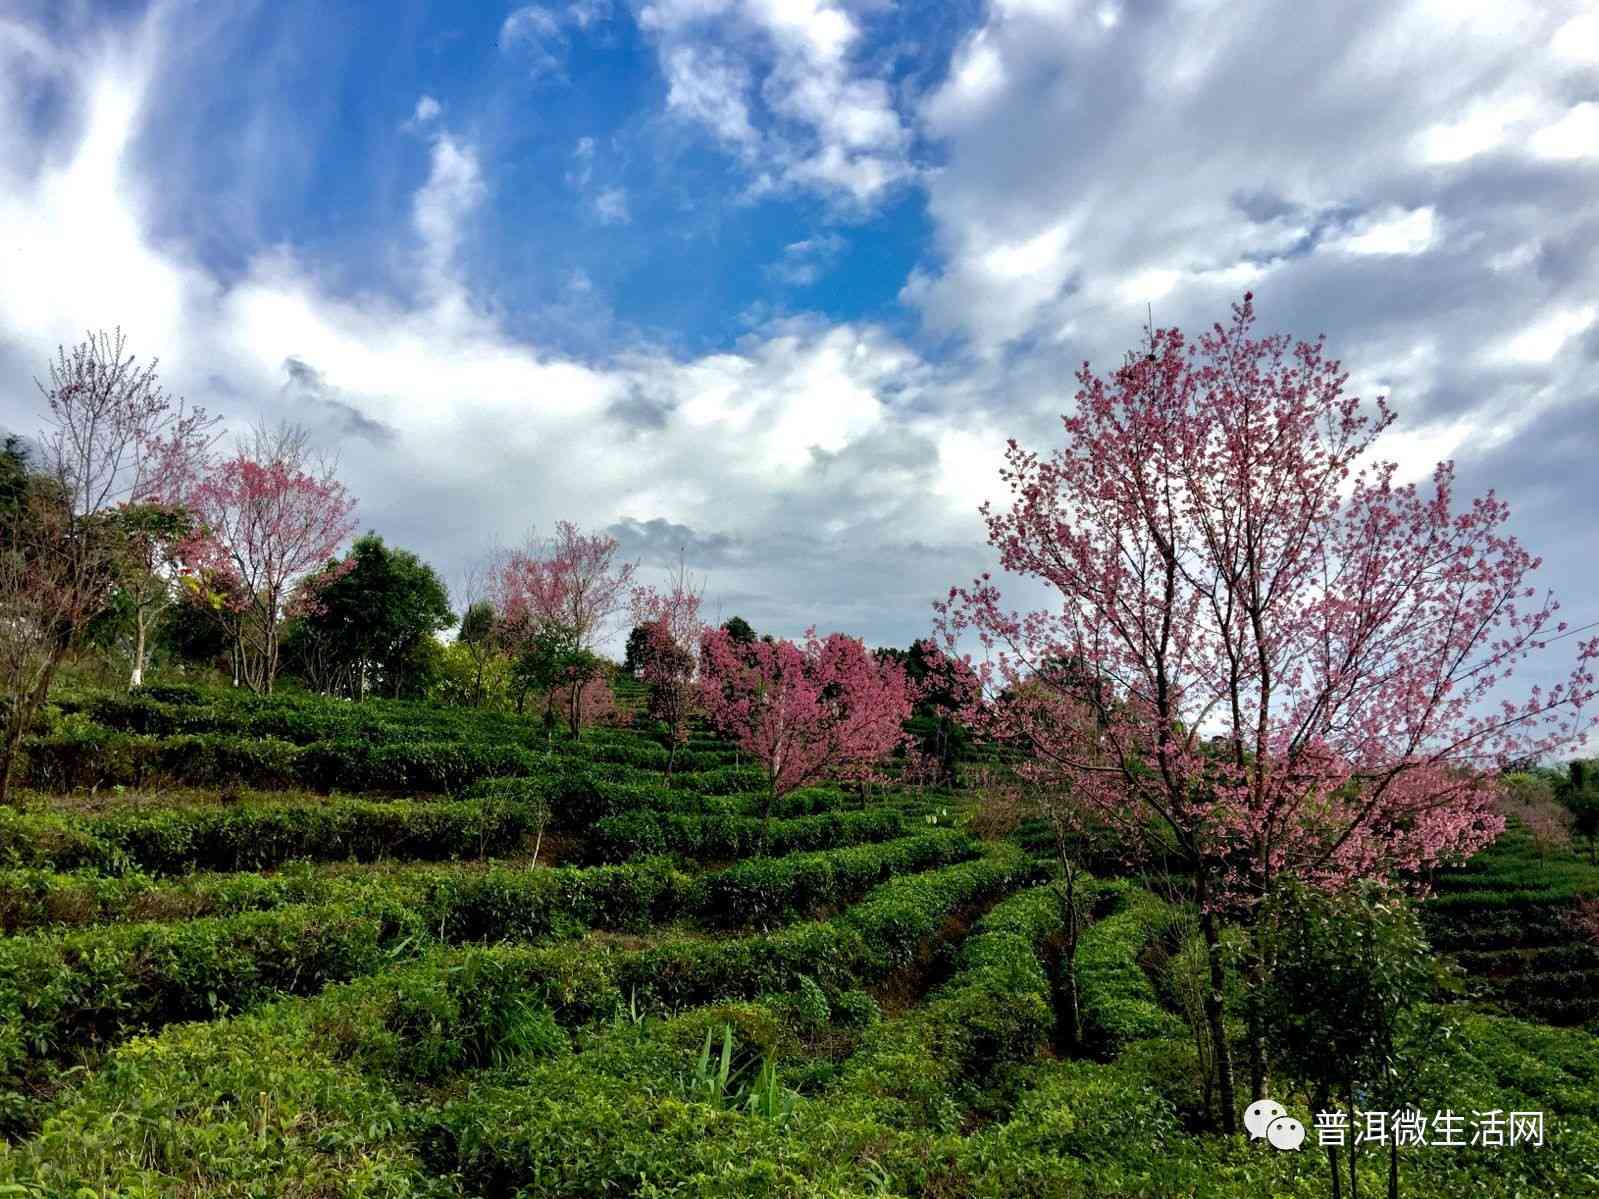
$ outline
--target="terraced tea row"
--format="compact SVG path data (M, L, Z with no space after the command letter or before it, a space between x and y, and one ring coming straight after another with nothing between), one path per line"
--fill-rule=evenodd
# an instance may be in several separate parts
M726 901L746 891L759 892L772 916L798 916L813 905L846 903L874 884L906 873L902 884L883 883L872 899L845 914L850 927L872 929L875 912L896 911L908 891L933 906L1008 877L1017 865L980 861L924 875L914 874L971 856L975 848L962 834L936 831L896 843L740 865L724 876L694 878L662 866L527 871L491 869L468 872L407 871L367 877L307 876L290 884L321 892L320 900L180 923L114 925L64 934L38 934L0 940L0 1071L19 1080L47 1062L69 1060L139 1031L244 1009L279 994L311 994L332 982L374 972L438 943L571 936L588 929L660 930L672 920L730 924ZM802 928L787 940L775 933L770 942L695 940L665 943L643 953L673 979L670 988L714 987L789 963L795 948L821 944ZM831 953L858 969L865 951L854 940L836 938ZM633 989L647 995L669 986L639 977Z
M1591 1024L1599 1028L1599 947L1581 939L1569 920L1575 900L1583 896L1599 896L1599 868L1568 851L1542 849L1523 830L1512 829L1470 863L1437 875L1435 896L1422 907L1431 942L1441 949L1451 952L1468 974L1472 994L1512 1014L1559 1024Z

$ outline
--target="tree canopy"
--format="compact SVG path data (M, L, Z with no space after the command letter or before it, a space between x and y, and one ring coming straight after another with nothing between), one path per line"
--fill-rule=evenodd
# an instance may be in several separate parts
M297 666L319 685L360 698L371 691L397 698L421 693L427 684L425 656L436 634L456 624L446 587L432 567L410 551L386 545L382 537L370 531L355 542L347 555L308 580L304 614L297 619L287 648Z

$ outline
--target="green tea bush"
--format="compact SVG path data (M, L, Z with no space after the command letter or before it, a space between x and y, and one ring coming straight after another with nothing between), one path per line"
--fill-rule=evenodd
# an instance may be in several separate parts
M295 859L330 861L400 859L437 860L501 855L519 848L529 828L531 812L518 805L471 801L424 802L336 799L277 803L243 803L219 807L115 811L85 819L47 812L0 810L0 865L68 870L86 866L108 874L137 869L157 874L270 867Z
M123 871L129 865L125 853L118 847L82 827L82 823L61 813L0 808L0 864L9 867L40 867L61 870L88 868L109 872Z
M231 917L205 918L177 925L147 924L115 926L59 936L26 936L0 940L0 1073L15 1074L28 1060L63 1060L148 1029L183 1020L207 1019L253 1005L278 993L310 993L331 982L374 971L389 960L392 946L403 939L424 937L428 930L415 910L382 895L338 907L304 905Z
M1075 961L1085 1039L1090 1048L1109 1057L1131 1041L1158 1036L1183 1037L1188 1031L1180 1019L1160 1005L1154 985L1139 964L1139 953L1165 918L1166 905L1150 894L1125 885L1106 889L1114 898L1114 910L1093 924L1081 936Z
M721 766L704 770L692 771L677 770L667 779L656 778L675 790L691 791L703 795L733 795L759 791L766 787L766 778L762 768L747 766Z
M320 1192L418 1197L459 1193L418 1167L405 1131L413 1117L393 1084L438 1079L459 1070L500 1066L514 1059L560 1058L569 1052L569 1037L555 1019L577 1025L613 1011L618 998L600 959L559 948L437 951L420 961L328 989L314 998L280 1001L242 1017L170 1027L157 1038L128 1042L54 1106L33 1139L9 1152L0 1149L0 1180L51 1194L76 1194L85 1186L128 1196L187 1192L214 1195L293 1194L313 1185ZM206 1115L204 1119L173 1119L174 1104Z
M241 782L264 786L284 786L295 782L298 748L290 743L268 738L249 738L227 733L200 733L158 737L114 732L94 725L80 725L50 735L25 738L22 745L24 760L21 777L31 787L61 791L118 785L142 786L152 782L178 780L197 785L222 785Z
M977 843L961 832L944 829L898 840L829 851L793 854L783 857L748 859L704 878L698 907L707 922L727 927L778 923L824 906L844 903L892 876L930 869L974 856Z
M673 853L696 859L730 861L754 855L761 848L763 823L759 818L721 814L697 814L634 810L601 819L593 827L587 851L592 861L613 862L640 856ZM769 822L766 829L765 852L773 856L892 839L905 831L905 820L898 812L882 808L861 812L830 813Z
M717 1000L794 991L807 976L831 993L872 981L911 964L950 919L961 910L1009 889L1028 877L1032 865L1018 852L997 852L989 856L921 874L900 876L872 890L863 900L832 921L802 923L767 935L714 940L682 939L649 948L618 962L618 986L655 1006L671 1008Z

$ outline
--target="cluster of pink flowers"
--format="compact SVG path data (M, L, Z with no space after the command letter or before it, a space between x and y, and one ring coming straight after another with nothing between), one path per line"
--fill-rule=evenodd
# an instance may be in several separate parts
M1369 453L1394 416L1380 399L1373 419L1343 389L1347 375L1315 344L1255 335L1250 299L1193 345L1176 330L1151 330L1149 348L1105 379L1083 366L1075 411L1063 418L1065 444L1047 459L1011 441L1003 474L1011 504L982 510L1004 569L1048 584L1059 605L1025 614L1009 610L988 574L937 605L948 646L974 633L986 650L987 729L1027 745L1043 769L1114 821L1159 824L1203 873L1210 902L1249 901L1285 873L1331 888L1366 874L1415 872L1482 847L1501 829L1491 776L1499 763L1551 750L1584 728L1581 706L1593 696L1599 640L1580 644L1567 682L1511 702L1500 695L1518 663L1565 629L1528 581L1539 562L1503 530L1508 509L1491 494L1458 508L1450 463L1437 467L1429 493L1397 482L1394 463L1371 463Z
M740 644L720 628L704 634L700 654L700 701L711 723L765 767L772 795L780 795L830 774L865 771L906 740L902 724L910 716L914 691L901 666L870 654L861 641L836 632L821 640L811 628L800 644L785 640Z

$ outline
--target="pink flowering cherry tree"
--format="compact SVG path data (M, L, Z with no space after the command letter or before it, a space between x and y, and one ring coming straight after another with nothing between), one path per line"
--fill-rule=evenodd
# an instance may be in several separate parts
M821 640L811 628L801 644L783 640L738 644L723 628L705 631L700 646L700 700L710 722L765 768L768 786L762 816L763 848L773 801L792 790L837 772L864 772L907 739L902 724L910 716L915 693L901 665L872 655L859 640L837 632Z
M275 432L259 430L231 456L216 463L201 477L185 500L200 528L185 549L184 558L194 579L204 581L215 609L234 642L237 678L258 693L270 694L278 668L281 625L291 603L315 604L315 596L300 584L323 569L355 527L355 501L337 478L333 463L312 461L304 430L286 427ZM338 575L335 570L317 575L325 583Z
M647 586L634 589L632 600L634 626L645 630L642 652L642 676L649 690L648 714L666 724L670 741L666 775L670 779L680 747L687 738L688 723L697 703L701 645L706 626L700 616L702 591L694 586L681 563L672 579L672 586L663 592Z
M487 593L494 612L492 640L518 664L512 671L519 678L517 707L520 712L530 692L541 697L547 714L555 704L567 712L570 731L575 737L583 725L612 710L603 662L595 649L614 617L627 603L637 565L618 561L619 542L605 533L585 534L572 522L561 521L549 539L530 538L522 547L496 555L487 572Z
M619 541L604 533L586 534L570 521L561 521L549 539L530 538L524 546L502 554L491 571L490 589L504 640L512 646L541 629L557 625L567 630L579 649L592 651L613 617L627 605L637 565L618 560Z
M986 574L936 606L950 647L972 635L983 645L987 730L1028 748L1032 770L1132 833L1156 834L1192 875L1212 967L1206 1014L1220 1055L1218 1085L1229 1132L1237 1116L1221 1018L1223 971L1217 920L1245 919L1278 878L1291 877L1328 890L1367 876L1414 875L1485 846L1503 827L1494 805L1498 767L1563 744L1583 729L1599 641L1579 643L1566 681L1510 699L1503 694L1519 663L1564 631L1552 599L1529 584L1538 561L1505 531L1509 508L1492 494L1458 504L1451 463L1439 464L1427 489L1399 482L1396 465L1374 457L1375 442L1395 418L1381 398L1372 414L1344 390L1347 375L1316 343L1255 334L1251 295L1195 343L1175 329L1150 330L1147 347L1106 378L1084 366L1062 446L1046 457L1010 441L1002 474L1010 503L981 508L1003 568L1051 588L1056 606L1026 614L1007 609L998 584ZM1258 1098L1265 1063L1250 1062Z

